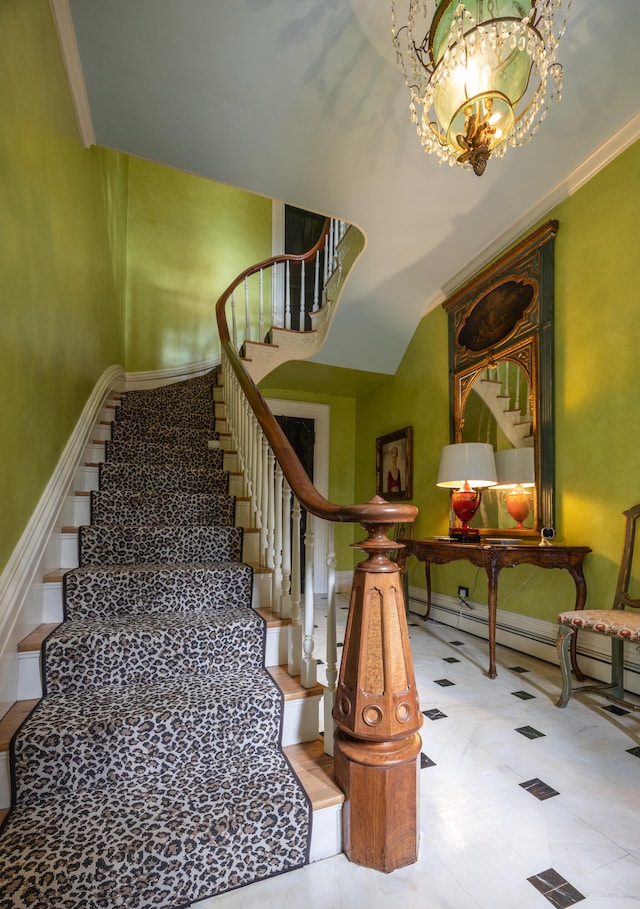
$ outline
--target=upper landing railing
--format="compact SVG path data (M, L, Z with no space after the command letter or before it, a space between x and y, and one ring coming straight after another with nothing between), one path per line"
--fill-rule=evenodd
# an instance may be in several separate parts
M386 536L396 523L413 523L418 512L414 505L388 502L377 496L365 503L344 505L329 501L316 489L244 365L238 350L237 325L233 317L232 301L237 290L257 274L264 288L266 273L276 287L275 270L283 265L288 272L292 263L317 263L319 247L335 229L329 223L315 247L304 256L278 255L246 270L228 287L216 304L216 317L221 343L224 395L229 426L260 535L261 562L272 570L272 612L291 619L289 646L289 673L299 676L304 687L316 685L316 661L313 655L313 598L312 555L315 520L361 524L367 537L356 545L368 556L355 570L338 685L333 574L329 573L327 633L327 687L325 691L325 751L333 755L335 727L336 779L346 793L352 822L345 852L355 861L386 871L415 860L417 798L415 769L420 749L420 713L407 630L403 590L399 569L388 557L400 545ZM390 783L397 773L399 800L408 805L391 820L369 816L373 805L385 800L368 797L383 778ZM299 524L301 507L307 511L304 617L303 628L300 623ZM351 768L368 778L358 788L360 795L349 794ZM336 565L332 541L327 561L331 569ZM250 338L251 320L247 302L246 334ZM378 830L376 843L371 840L371 830ZM227 320L228 306L231 310L232 331ZM403 855L393 858L401 843Z

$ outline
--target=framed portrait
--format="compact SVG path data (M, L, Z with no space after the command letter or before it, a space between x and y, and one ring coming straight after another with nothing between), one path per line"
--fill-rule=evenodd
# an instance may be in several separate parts
M378 495L388 500L399 500L410 499L412 495L412 427L407 427L376 439L376 491Z

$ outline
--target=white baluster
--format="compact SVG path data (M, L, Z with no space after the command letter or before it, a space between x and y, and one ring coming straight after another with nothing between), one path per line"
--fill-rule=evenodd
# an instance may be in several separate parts
M329 235L325 235L324 248L324 283L325 285L330 275L330 268L329 245Z
M271 314L271 323L270 328L272 328L276 325L277 313L277 265L273 265L271 271Z
M280 615L283 620L291 617L291 489L285 477L283 484L282 503L282 576Z
M288 672L292 676L300 675L302 647L301 602L301 572L300 549L301 517L301 510L299 501L294 495L292 514L292 563L291 586L291 624L289 628Z
M249 281L247 275L244 280L245 300L245 340L247 341L251 340L251 320L250 315L249 292Z
M285 318L284 325L285 329L291 329L291 301L290 290L291 292L290 283L290 264L288 259L286 263L285 280Z
M317 663L313 656L314 646L314 580L313 575L314 547L313 516L307 511L307 521L305 537L305 581L304 604L304 627L303 650L300 677L301 685L305 688L312 688L317 683Z
M263 285L263 269L259 269L259 328L258 341L264 341L265 330L264 329L264 308Z
M267 519L266 567L273 571L274 567L274 537L275 517L274 494L275 459L273 451L267 443L267 465L265 497L265 504Z
M272 611L277 615L281 615L282 570L283 552L283 523L282 519L283 475L281 466L276 462L275 466L274 493L273 501L274 505L274 566L272 578Z
M299 325L298 330L302 332L305 330L305 262L301 261L301 283L300 288L299 311Z
M317 250L315 260L314 288L313 303L313 311L316 312L320 308L319 289L320 254L319 250Z
M326 630L326 668L327 686L324 692L324 753L333 756L334 752L334 734L335 726L332 713L335 700L336 685L338 676L337 653L335 582L335 574L336 560L334 548L334 531L333 524L329 523L328 550L326 561L328 571L327 576L327 607Z
M269 567L268 558L268 504L269 496L268 492L269 480L269 448L267 439L263 436L262 443L261 481L262 517L262 531L260 539L260 564L264 567Z

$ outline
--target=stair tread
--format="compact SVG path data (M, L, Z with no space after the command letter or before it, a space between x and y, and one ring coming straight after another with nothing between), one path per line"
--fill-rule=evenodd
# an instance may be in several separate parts
M13 735L18 728L39 702L39 698L16 701L7 712L0 720L0 752L4 752L8 751L10 742Z
M256 607L255 611L261 615L265 622L268 628L287 626L291 624L291 619L284 619L272 613L270 607Z
M17 648L18 652L26 652L37 651L41 649L42 643L49 634L58 627L60 623L55 622L53 623L43 623L35 629L18 643Z
M290 761L301 783L310 799L314 811L333 806L339 805L344 802L344 794L334 781L334 762L332 757L324 753L324 743L321 737L314 741L286 746L283 750Z
M285 701L298 700L310 697L322 696L325 688L319 683L308 689L303 687L300 682L300 675L292 677L285 666L273 666L266 669L274 679L283 693Z

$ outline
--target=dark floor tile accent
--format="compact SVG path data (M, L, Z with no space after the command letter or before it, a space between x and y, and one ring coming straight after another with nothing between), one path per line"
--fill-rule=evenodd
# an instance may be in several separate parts
M448 663L453 664L461 662L461 661L454 657L446 657L448 658L444 658L444 661Z
M420 769L424 769L432 766L436 766L435 762L429 758L425 753L421 753L420 758L421 762Z
M349 607L347 606L340 606L339 608L344 611L348 611Z
M455 646L464 646L464 643L466 642L460 641L449 641L450 645Z
M552 868L527 879L556 909L565 909L585 899L585 896L581 893Z
M419 627L418 624L419 623L411 622L409 624L408 622L408 627Z
M630 713L631 711L613 704L603 706L603 709L608 711L613 714L618 716L622 716Z
M628 753L639 758L640 758L640 746L636 746L636 747L629 749L627 749Z
M317 659L316 662L318 666L323 665L325 665L324 664L323 660L319 659Z
M434 680L435 684L440 685L438 686L445 687L453 686L456 684L455 683L447 679L441 679L437 680Z
M539 737L544 737L545 734L540 732L534 728L530 726L526 726L515 729L515 731L530 739L535 739Z
M529 670L523 667L517 666L513 666L515 667L510 667L510 671L511 671L519 673L525 673L529 672Z
M344 645L344 643L342 642L338 642L336 645L336 647L343 647Z
M519 785L539 800L542 801L560 794L558 792L538 778L535 778Z
M517 697L523 700L533 699L536 697L530 693L523 690L519 690L521 691L516 691L511 693L512 695Z
M431 720L436 720L442 718L446 718L447 715L442 712L437 708L432 709L423 711L422 712L424 716Z

